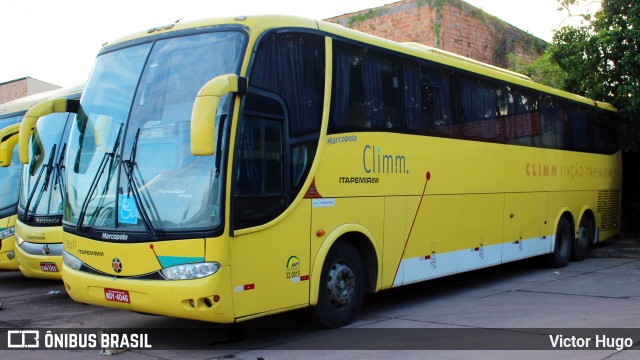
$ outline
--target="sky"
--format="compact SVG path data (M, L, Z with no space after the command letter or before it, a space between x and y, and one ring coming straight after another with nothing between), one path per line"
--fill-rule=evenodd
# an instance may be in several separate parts
M102 44L129 34L182 19L189 20L226 16L266 14L285 14L317 19L322 19L376 7L395 2L391 0L233 0L229 1L209 0L111 0L107 1L85 0L31 0L9 1L5 0L0 3L0 83L29 76L58 86L73 86L86 81ZM474 6L546 41L551 41L553 30L569 23L566 13L557 11L557 0L464 0Z

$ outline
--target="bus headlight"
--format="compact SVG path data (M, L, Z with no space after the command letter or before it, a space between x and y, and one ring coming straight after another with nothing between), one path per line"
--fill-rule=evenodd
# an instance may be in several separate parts
M65 251L64 250L62 254L63 260L64 267L65 266L75 270L79 270L83 264L81 260Z
M14 226L0 230L0 240L2 240L6 239L11 236L15 234L15 227Z
M162 276L169 280L175 280L194 279L206 277L214 274L219 270L221 265L216 262L208 262L204 263L201 263L178 265L162 269L161 272Z

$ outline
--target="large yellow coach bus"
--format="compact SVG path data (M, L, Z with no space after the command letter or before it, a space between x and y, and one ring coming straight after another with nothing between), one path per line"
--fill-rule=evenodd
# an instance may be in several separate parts
M570 258L585 259L590 244L615 236L619 227L620 165L616 112L608 105L537 84L525 77L419 45L396 43L321 21L275 16L254 16L164 25L105 45L98 56L70 134L67 157L62 278L68 293L75 301L135 311L223 323L231 323L310 306L323 326L336 327L353 322L367 293L535 256L545 256L552 266L564 266ZM65 111L69 102L49 102L50 111Z
M15 238L15 226L17 215L18 196L20 183L20 163L18 159L18 150L16 146L18 139L19 124L27 110L33 105L47 99L52 94L51 90L17 99L0 105L0 269L14 270L19 268L14 250Z
M65 157L68 135L75 115L72 111L68 113L56 113L45 116L35 122L35 120L22 122L20 131L26 131L26 139L28 139L28 161L22 168L18 213L18 217L15 228L16 245L15 252L21 273L27 277L60 280L61 276L63 243L62 238L62 225L63 209ZM79 99L83 88L83 84L60 89L53 94L51 98Z

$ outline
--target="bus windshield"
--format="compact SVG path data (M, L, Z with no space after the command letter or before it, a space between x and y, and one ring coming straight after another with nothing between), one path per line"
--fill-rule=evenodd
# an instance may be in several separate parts
M45 116L38 121L34 134L30 139L29 154L30 160L29 164L23 167L20 191L19 207L24 221L31 215L62 215L62 202L64 186L61 181L62 165L64 160L65 144L62 140L67 119L70 115L66 113L56 113Z
M204 157L192 156L190 149L190 122L192 107L198 91L208 80L223 74L238 73L246 43L246 35L237 31L219 31L172 38L166 38L104 53L99 56L80 103L81 107L70 133L67 167L67 192L64 223L79 228L113 229L147 233L177 232L181 229L200 230L214 229L220 225L221 217L223 170L224 162L220 160L223 151L231 97L223 98L217 113L215 138L218 143L216 156Z
M9 167L0 167L0 211L16 207L18 200L19 180L21 165L18 156L18 150L15 146L11 164ZM19 123L22 119L23 114L12 116L0 119L0 130L7 126Z

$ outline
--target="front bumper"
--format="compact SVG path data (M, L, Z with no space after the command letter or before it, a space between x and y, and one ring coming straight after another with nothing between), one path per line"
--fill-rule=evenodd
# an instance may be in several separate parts
M145 280L111 277L91 274L66 267L62 267L62 278L67 292L72 299L78 302L113 308L158 315L221 323L231 323L235 321L232 304L232 294L230 284L230 270L229 266L223 266L213 275L198 279L186 280Z

